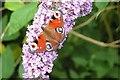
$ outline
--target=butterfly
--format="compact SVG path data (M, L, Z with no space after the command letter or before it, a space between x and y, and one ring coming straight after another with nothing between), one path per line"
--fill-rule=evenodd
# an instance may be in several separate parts
M60 11L54 11L54 13L46 26L47 27L42 27L40 28L44 31L41 33L40 34L36 40L35 39L31 46L31 49L32 51L41 52L49 51L56 50L60 43L64 38L64 34L63 19L62 12Z

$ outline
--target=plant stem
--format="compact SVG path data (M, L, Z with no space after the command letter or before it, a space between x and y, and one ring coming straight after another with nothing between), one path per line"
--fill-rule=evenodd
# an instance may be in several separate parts
M119 6L112 6L108 7L102 10L97 12L91 17L86 21L83 23L73 28L73 30L74 30L84 27L86 25L87 25L93 20L101 13L106 10L111 10L112 9L119 8Z
M72 30L69 32L74 35L87 41L95 44L102 47L109 47L116 48L120 47L120 45L117 43L120 43L120 40L115 41L110 43L106 43L99 41L96 40L89 37L83 35Z

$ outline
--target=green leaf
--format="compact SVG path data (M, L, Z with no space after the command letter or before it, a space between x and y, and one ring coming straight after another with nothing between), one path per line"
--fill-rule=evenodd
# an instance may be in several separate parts
M120 68L116 66L117 67L112 68L108 74L108 76L110 76L114 78L120 78L120 73L119 75L120 69Z
M26 41L27 40L27 36L25 36L22 42L23 45Z
M90 73L88 72L82 72L79 77L82 78L84 78L90 75Z
M0 18L0 25L2 25L2 26L1 29L2 27L2 32L3 32L7 24L8 20L8 14L5 15L1 17Z
M96 66L94 67L96 71L96 73L98 78L102 78L105 74L106 76L107 71L106 68L103 67L99 65L100 66Z
M67 78L67 75L65 71L56 69L53 69L52 73L50 74L53 76L57 78Z
M22 75L24 71L23 68L22 64L20 64L19 67L19 72L18 70L19 76L19 78L22 78Z
M118 59L117 64L120 65L120 55L118 55Z
M107 58L109 53L103 49L104 50L101 50L95 54L95 58L96 60L107 61L107 60L106 56Z
M15 43L17 44L12 44L14 43L10 44L11 49L13 52L13 56L15 61L16 60L21 57L21 53L22 51L20 46L18 45L20 44Z
M11 35L8 34L8 31L4 36L2 40L3 41L8 41L17 39L20 35L20 32L17 32Z
M32 20L34 15L37 10L37 6L36 5L38 4L34 3L30 3L16 10L12 13L8 27L9 27L8 30L9 35L11 35L17 32L22 28L31 20Z
M99 12L98 13L96 17L96 20L101 13L104 8L108 5L109 1L107 0L106 1L105 3L104 0L94 0L96 1L95 4L98 9Z
M90 67L94 72L95 70L97 77L96 75L97 78L101 78L107 74L110 69L110 66L109 68L108 64L105 63L105 62L97 60L95 60L92 62L92 66L91 64ZM96 76L92 76L94 77Z
M103 49L102 49L98 52L97 53L95 57L96 61L97 60L107 61L108 62L110 67L113 67L114 64L119 62L118 61L117 49L109 48L105 48Z
M5 50L5 45L1 43L0 44L0 54L2 54Z
M0 80L2 80L2 58L0 56Z
M98 11L102 10L107 6L109 2L108 1L104 2L101 2L104 0L99 0L99 2L96 0L95 4L98 9Z
M118 51L117 53L118 50L117 49L109 48L108 51L108 55L107 60L109 64L110 67L113 67L115 63L118 63L118 53L117 55Z
M55 64L57 69L62 69L63 68L62 65L61 65L59 60L55 60L54 62L54 66Z
M74 70L70 70L70 74L71 78L79 78L79 76Z
M23 6L24 6L24 4L21 0L17 0L17 2L13 2L12 0L12 2L8 2L8 0L6 0L5 4L4 2L4 7L9 10L14 11L19 8Z
M5 52L1 55L2 59L2 78L8 78L13 74L14 70L14 60L13 56L12 51L9 45L6 47L6 48Z
M64 44L64 47L58 50L58 54L63 54L58 56L60 57L58 58L65 58L70 55L71 55L72 52L70 52L74 49L72 45L71 47L71 44L67 43L68 41Z
M83 67L87 66L87 60L85 58L77 57L73 57L73 60L76 66L78 67L79 66L83 66Z

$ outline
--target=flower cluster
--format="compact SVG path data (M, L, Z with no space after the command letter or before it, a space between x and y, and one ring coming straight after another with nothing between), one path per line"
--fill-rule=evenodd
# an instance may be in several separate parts
M51 52L41 53L36 53L32 54L28 51L29 49L29 45L24 44L23 47L24 48L23 51L24 55L22 56L23 60L23 64L22 62L24 69L25 73L23 75L24 78L36 78L40 77L38 78L48 79L49 78L48 73L50 73L52 70L53 65L53 61L56 59L57 55L55 51Z
M31 51L31 47L32 43L41 32L43 32L44 31L40 28L42 27L46 27L46 26L50 19L56 9L59 10L61 10L63 15L63 19L64 25L63 25L65 32L65 37L63 41L59 44L58 48L59 50L62 46L62 45L66 39L67 35L70 31L75 23L74 20L78 18L78 17L85 16L91 12L92 8L92 0L73 0L56 0L56 2L52 2L55 0L42 0L42 2L39 6L38 10L34 17L34 21L33 21L32 25L28 26L28 28L26 32L27 39L25 44L23 46L23 56L22 54L23 62L24 72L23 77L26 78L36 78L45 79L49 79L49 75L48 75L52 70L53 66L53 62L57 57L58 56L56 51L44 52L33 52Z

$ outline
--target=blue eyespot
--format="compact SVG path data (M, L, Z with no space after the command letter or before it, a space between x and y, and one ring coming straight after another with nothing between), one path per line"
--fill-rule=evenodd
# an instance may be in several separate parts
M64 28L62 27L60 28L56 28L56 31L59 33L64 34Z
M53 48L50 42L47 41L46 44L46 49L47 51L51 51Z

